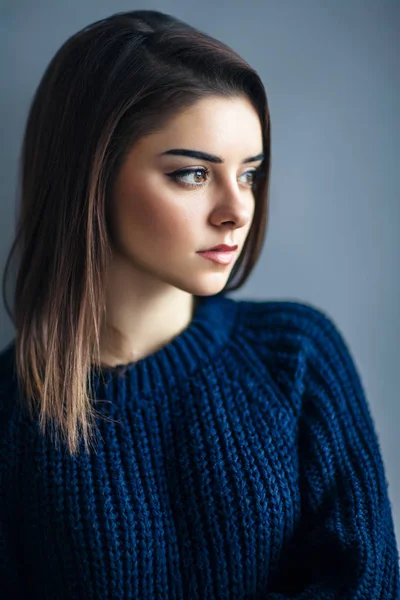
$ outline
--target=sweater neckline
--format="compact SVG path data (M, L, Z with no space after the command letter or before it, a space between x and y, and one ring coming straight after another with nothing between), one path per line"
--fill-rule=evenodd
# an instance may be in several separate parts
M200 297L191 321L187 327L168 343L155 352L137 361L111 367L91 368L92 381L97 396L100 390L99 385L105 384L108 389L111 384L111 391L107 392L107 396L114 394L115 384L118 390L122 382L126 393L130 396L154 393L159 387L165 390L181 383L186 379L198 368L218 354L226 343L236 323L238 311L238 303L220 293L216 295Z

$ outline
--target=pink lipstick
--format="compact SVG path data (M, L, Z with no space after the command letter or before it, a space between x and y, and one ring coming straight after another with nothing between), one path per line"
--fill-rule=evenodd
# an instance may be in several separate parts
M198 254L207 259L215 262L221 264L225 265L230 264L234 257L235 252L221 251L206 251L204 252L198 252Z
M231 263L234 257L235 252L238 247L236 244L232 246L225 244L220 244L218 245L203 251L199 251L198 254L209 260L213 261L220 264L226 265Z

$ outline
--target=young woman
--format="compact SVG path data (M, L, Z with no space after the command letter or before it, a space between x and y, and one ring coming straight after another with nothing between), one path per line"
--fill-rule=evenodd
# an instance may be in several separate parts
M33 100L23 141L20 213L15 241L7 262L6 277L13 257L18 258L12 308L5 302L16 329L16 337L0 354L0 588L3 598L90 599L348 599L393 600L399 597L398 554L381 450L360 378L345 341L326 313L303 302L236 301L225 295L244 284L261 253L267 221L270 162L270 117L264 88L257 73L229 47L170 16L151 10L116 14L90 25L67 40L49 64Z

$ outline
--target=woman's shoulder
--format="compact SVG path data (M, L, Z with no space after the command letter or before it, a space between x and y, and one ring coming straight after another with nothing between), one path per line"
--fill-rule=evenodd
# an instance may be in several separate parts
M0 349L0 377L5 372L14 364L15 350L15 340L14 338Z
M333 319L326 310L306 301L272 300L239 300L240 311L241 315L239 327L244 334L261 341L274 340L278 343L295 344L297 348L299 344L303 346L309 342L315 342L317 338L326 335L338 336L339 331Z
M252 349L265 363L290 374L297 379L302 374L323 370L327 364L337 374L343 364L355 378L359 377L354 357L349 345L342 331L333 318L326 310L304 301L271 300L261 301L242 301L240 303L241 318L239 319L238 334L251 345Z
M15 352L15 340L13 339L4 347L0 351L0 398L4 398L4 393L17 382L16 375Z
M0 438L3 438L5 433L10 427L12 422L17 418L19 411L19 405L17 404L18 390L18 383L16 371L15 356L14 350L16 345L12 339L0 352Z

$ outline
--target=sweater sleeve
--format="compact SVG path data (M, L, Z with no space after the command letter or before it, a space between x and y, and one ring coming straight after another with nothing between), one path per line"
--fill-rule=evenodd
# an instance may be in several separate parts
M16 549L15 545L16 541L12 533L12 523L9 518L9 512L8 508L4 503L5 494L3 494L3 477L0 475L0 588L2 597L6 598L23 597L18 595L21 591L20 587L23 580L18 562Z
M268 600L294 598L298 600L325 599L400 600L399 560L386 478L379 442L359 375L345 341L332 321L316 308L308 307L301 326L307 342L299 432L300 489L302 500L302 514L301 523L286 552L279 578L267 596Z
M15 443L15 433L16 429L15 418L16 413L13 394L8 376L4 376L2 366L3 356L0 360L0 598L27 598L27 592L24 588L27 576L22 566L18 549L17 528L15 508L19 499L15 484L15 467L17 451Z

